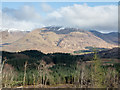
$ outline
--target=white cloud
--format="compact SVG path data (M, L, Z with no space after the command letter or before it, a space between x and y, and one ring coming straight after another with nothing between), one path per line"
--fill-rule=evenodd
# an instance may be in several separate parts
M0 8L0 28L2 24L2 12Z
M30 6L24 6L18 9L11 9L9 8L3 9L3 18L2 16L3 22L3 27L6 28L14 28L24 30L32 30L32 29L44 26L51 25L55 25L71 27L75 27L83 29L89 29L87 30L94 29L105 32L110 31L118 30L118 6L112 5L101 6L97 6L91 7L87 5L81 5L75 4L72 6L62 7L56 10L49 12L50 10L47 11L47 9L50 9L49 5L48 5L44 3L43 2L43 6L42 6L46 12L47 16L48 17L43 17L36 11L35 11L34 7Z
M41 15L40 17L40 14L37 13L33 7L28 6L24 6L18 9L16 9L4 8L2 14L2 27L3 31L5 29L15 28L17 31L17 29L20 30L24 30L28 31L29 29L29 31L35 29L35 28L39 28L43 26L41 23L37 23L42 21Z
M49 5L45 3L43 3L42 2L41 7L44 12L49 12L53 10L53 8Z
M74 4L76 5L65 7L63 7L49 14L48 17L47 21L48 21L52 22L50 23L54 25L56 24L57 25L61 25L74 27L78 27L84 29L97 29L102 31L106 30L106 31L110 30L109 31L117 30L118 20L118 10L117 6L111 5L101 6L91 7L86 5L82 5Z
M9 28L7 29L13 28L23 31L23 30L26 31L30 31L36 28L39 28L43 26L42 24L37 23L29 21L24 21L26 20L20 21L16 20L12 18L5 18L7 19L3 19L2 22L2 28L4 29L5 28Z
M30 20L35 21L42 20L41 16L40 15L40 14L35 11L34 7L26 5L24 6L20 7L22 8L16 9L4 8L3 11L3 13L5 13L12 17L17 19L19 20L23 20L32 21Z

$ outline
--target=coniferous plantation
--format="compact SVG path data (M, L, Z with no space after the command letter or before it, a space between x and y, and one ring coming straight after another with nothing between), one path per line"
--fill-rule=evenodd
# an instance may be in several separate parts
M118 54L117 50L112 57L112 50L106 51L96 52L95 50L93 54L77 55L72 55L68 53L53 53L45 54L39 51L35 50L25 50L27 51L15 52L9 52L3 51L2 54L2 64L3 66L2 71L3 69L2 76L2 87L5 88L15 88L19 87L30 88L118 88L120 81L120 63L118 55Z

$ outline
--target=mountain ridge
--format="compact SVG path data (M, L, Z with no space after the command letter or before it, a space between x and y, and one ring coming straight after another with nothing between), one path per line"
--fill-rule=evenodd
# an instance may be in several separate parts
M101 47L108 48L112 48L117 46L109 43L108 43L100 38L96 36L92 33L91 32L79 29L71 28L62 28L61 30L61 27L48 27L44 28L46 27L38 29L37 29L30 32L26 34L22 37L15 41L9 45L3 47L3 50L11 51L15 51L32 50L39 50L45 53L58 52L73 53L73 51L77 50L81 50L85 49L86 46Z
M109 43L117 45L120 43L120 41L119 37L120 33L116 32L105 33L104 35L104 33L100 33L100 32L94 30L90 30L91 34L92 33L96 36L104 40Z

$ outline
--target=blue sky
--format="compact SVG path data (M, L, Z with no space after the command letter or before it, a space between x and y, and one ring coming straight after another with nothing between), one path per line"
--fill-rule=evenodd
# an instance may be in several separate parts
M3 2L2 4L2 8L8 7L9 8L15 8L16 9L24 5L30 5L35 7L37 11L38 10L39 12L40 4L44 2ZM85 4L86 3L85 2L45 2L45 3L50 5L51 6L55 9L62 7L69 6L75 4ZM87 5L89 6L93 6L91 7L95 6L108 5L118 5L118 2L86 2Z
M75 4L81 4L79 5L87 4L89 6L93 7L97 6L110 5L116 5L117 7L118 3L119 2L46 2L44 3L51 6L50 7L54 10L58 9L62 7L73 6ZM23 6L26 5L33 6L38 13L41 13L42 16L46 16L47 12L44 12L41 7L41 3L42 4L45 2L3 2L2 5L3 10L5 8L9 8L18 9Z
M117 7L118 3L116 2L44 2L46 3L42 2L3 2L2 4L3 14L3 21L6 21L4 19L8 18L8 23L3 23L5 22L2 23L6 25L4 26L8 28L17 28L14 26L19 26L21 25L14 24L15 22L19 24L22 23L23 23L20 28L17 29L21 29L24 24L26 23L25 28L22 28L28 30L36 28L40 26L40 27L45 26L52 24L52 25L56 24L57 25L61 25L77 27L85 29L97 29L103 32L109 32L108 30L111 28L113 28L109 31L115 31L117 28L117 26L112 24L116 24L117 20L117 16L115 14L118 14L117 13ZM30 26L34 26L27 29L28 26ZM98 19L99 20L94 19L94 18L97 18L98 15ZM92 25L91 22L94 24L96 25ZM108 22L108 25L103 23L107 23ZM9 23L14 23L12 24L14 25L9 24ZM102 21L102 19L104 20L106 20L106 21ZM88 21L85 19L88 18ZM90 19L93 18L93 21ZM107 20L112 19L109 21L107 21ZM64 20L64 24L63 22L62 20ZM28 23L31 25L27 25ZM86 22L91 21L88 23ZM115 16L115 18L112 17ZM34 13L33 15L31 14ZM24 9L25 7L25 11ZM114 14L112 13L116 13ZM99 14L100 16L99 18ZM9 20L13 20L11 21ZM97 25L96 23L97 21ZM7 26L9 25L9 27ZM108 27L109 25L110 27ZM30 14L32 15L29 15ZM108 15L109 14L111 15ZM99 22L101 23L98 23ZM14 20L14 22L13 21Z

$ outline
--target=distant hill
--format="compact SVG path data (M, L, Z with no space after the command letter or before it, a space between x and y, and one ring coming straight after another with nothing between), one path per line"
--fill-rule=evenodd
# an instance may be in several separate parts
M120 48L112 48L114 49L105 50L97 52L97 54L99 57L100 58L104 58L109 59L107 58L112 59L120 59ZM84 59L82 60L92 60L94 53L90 53L92 54L86 54L80 56Z
M98 54L99 54L101 58L115 58L120 59L120 48L115 48L108 50L99 52Z
M119 37L120 33L116 32L106 33L108 34L101 33L97 31L91 30L90 32L94 34L96 36L102 39L107 42L112 44L116 44L116 45L120 43L120 38Z
M14 31L4 30L6 31L1 31L0 34L1 38L0 36L0 41L3 41L1 42L0 43L0 44L4 46L5 45L11 44L12 43L18 40L24 36L28 33L30 32L26 31Z

